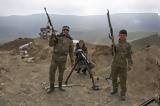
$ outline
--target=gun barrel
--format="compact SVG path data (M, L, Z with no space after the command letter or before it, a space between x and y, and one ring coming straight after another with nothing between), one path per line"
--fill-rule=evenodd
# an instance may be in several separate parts
M46 8L44 8L46 14L48 19L48 23L50 24L51 28L53 34L55 34L55 31L50 18L48 13L47 12Z
M109 11L108 9L107 12L108 21L111 33L112 33L111 35L111 37L113 33L112 32L113 32L111 23Z
M48 19L48 21L51 27L52 26L53 27L51 20L48 13L47 12L46 8L44 8L46 14Z
M148 100L139 105L140 106L146 106L155 101L155 98L153 97Z
M110 30L109 38L112 40L113 49L112 50L112 54L114 57L115 53L115 43L114 39L113 30L111 23L110 17L109 10L107 10L107 14L108 22Z

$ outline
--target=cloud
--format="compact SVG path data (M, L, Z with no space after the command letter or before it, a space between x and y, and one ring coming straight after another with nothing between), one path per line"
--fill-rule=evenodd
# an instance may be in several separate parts
M160 13L160 0L153 0L145 2L147 1L145 0L1 0L0 3L0 15L22 15L29 14L40 13L44 12L43 9L43 7L47 7L50 13L66 14L73 15L88 15L105 14L105 10L108 9L113 13L135 12L151 12Z

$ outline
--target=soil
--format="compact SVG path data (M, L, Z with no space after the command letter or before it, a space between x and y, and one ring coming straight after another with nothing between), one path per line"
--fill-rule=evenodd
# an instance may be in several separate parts
M74 71L68 83L71 84L76 84L80 86L65 87L66 92L62 92L57 89L51 94L47 94L45 90L43 85L48 85L48 78L50 62L51 62L52 50L48 45L48 41L37 38L35 39L18 39L14 41L4 44L0 46L0 106L137 106L146 100L154 96L158 93L160 93L159 89L160 81L160 48L156 46L152 46L148 48L144 49L140 51L136 51L133 55L133 59L134 63L132 70L128 72L127 89L127 97L126 101L121 101L119 97L119 93L113 96L110 95L111 87L111 82L104 79L110 74L110 66L112 61L112 57L110 51L110 47L98 45L87 44L88 49L90 58L95 64L95 68L93 69L96 85L99 85L101 89L99 91L95 91L91 88L92 86L91 80L88 74L86 75L81 73L79 74ZM30 63L25 61L25 59L22 59L18 52L18 47L23 44L30 42L31 40L34 44L33 49L29 50L30 57L34 57L34 62ZM69 60L68 62L64 76L64 81L69 73L71 68ZM154 102L151 106L158 106ZM57 74L58 76L58 69Z

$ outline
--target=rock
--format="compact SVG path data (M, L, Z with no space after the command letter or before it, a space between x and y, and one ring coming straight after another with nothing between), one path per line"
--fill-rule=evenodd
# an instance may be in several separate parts
M29 63L33 63L34 62L34 58L32 57L30 58L28 58L27 62Z
M20 50L20 54L22 59L24 58L28 58L29 56L28 51L26 50Z
M31 58L24 58L24 61L28 63L34 63L34 57L29 57Z
M19 50L26 50L34 48L31 46L33 46L33 42L29 42L29 43L24 44L19 47Z

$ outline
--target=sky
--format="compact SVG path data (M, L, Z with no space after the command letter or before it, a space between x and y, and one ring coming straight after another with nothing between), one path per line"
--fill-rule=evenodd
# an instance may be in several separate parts
M106 14L106 10L109 9L110 11L110 13L156 13L160 14L160 0L0 0L0 16L19 15L26 15L33 14L44 13L43 7L46 7L49 13L54 14L74 15L78 15L82 16L89 15L102 15Z

